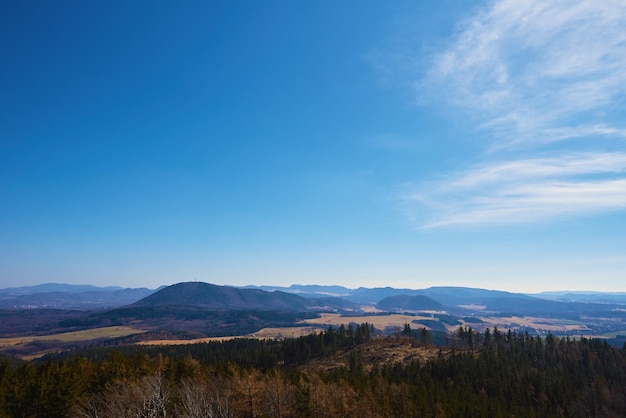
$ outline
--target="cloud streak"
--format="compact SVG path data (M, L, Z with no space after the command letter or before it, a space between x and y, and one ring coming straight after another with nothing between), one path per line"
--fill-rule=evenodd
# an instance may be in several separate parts
M433 182L426 182L406 194L403 199L409 202L424 204L437 212L437 216L425 221L421 219L420 228L427 229L448 226L521 223L543 221L570 216L577 216L598 212L626 208L626 179L623 175L626 171L626 153L615 153L595 154L586 153L557 158L544 158L495 163L482 166Z
M434 85L439 95L443 91L447 100L475 115L481 127L494 131L497 143L532 142L548 142L586 135L596 125L607 135L615 134L624 137L624 130L598 123L580 125L576 122L582 115L587 119L605 119L602 115L587 114L610 105L626 93L626 8L622 2L566 1L543 2L536 0L525 1L505 0L497 3L488 11L482 13L465 23L454 45L437 57L429 73L420 84L426 91ZM550 134L556 129L562 130L560 135ZM440 90L440 85L448 85L448 89Z
M481 137L485 139L485 154L491 162L472 166L463 171L442 176L437 180L423 181L409 188L401 197L422 229L454 225L505 224L542 221L626 208L626 155L623 151L626 128L622 120L626 90L626 7L622 1L581 1L501 0L462 24L452 44L435 58L429 71L417 84L420 92L455 107L471 117Z

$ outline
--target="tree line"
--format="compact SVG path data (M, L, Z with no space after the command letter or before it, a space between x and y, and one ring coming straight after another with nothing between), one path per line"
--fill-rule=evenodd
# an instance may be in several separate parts
M626 408L626 347L619 349L597 339L543 338L513 331L502 332L495 328L481 333L464 326L444 336L435 336L425 329L412 330L409 324L393 335L384 337L370 324L355 324L282 341L246 339L189 345L154 347L135 346L95 347L38 362L20 362L7 358L0 361L0 417L321 417L525 417L622 417ZM392 340L438 353L433 360L426 362L368 364L367 353ZM315 359L327 359L330 363L340 355L348 356L348 363L324 368L309 367ZM436 346L432 340L444 340Z

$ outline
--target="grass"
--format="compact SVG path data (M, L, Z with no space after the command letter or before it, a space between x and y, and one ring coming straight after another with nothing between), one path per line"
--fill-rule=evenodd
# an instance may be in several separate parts
M189 340L160 340L148 341L137 343L147 345L169 345L190 344L214 341L221 341L239 338L279 339L289 337L297 337L307 335L313 332L317 332L330 326L337 327L354 323L360 324L365 323L373 324L376 329L382 330L392 328L402 329L407 322L415 329L423 327L430 329L439 329L439 327L428 326L428 322L436 321L442 323L442 328L454 333L459 325L446 324L435 317L429 315L389 314L353 316L345 316L333 313L322 313L319 318L313 318L302 321L302 326L279 328L265 328L251 334L225 337L204 338ZM587 330L586 324L575 321L536 317L524 317L513 316L509 317L480 317L481 323L468 322L459 319L464 325L469 326L478 331L482 331L486 328L496 326L502 331L523 327L527 327L555 333ZM413 321L424 321L423 325Z
M339 314L323 313L320 318L307 319L303 322L312 325L332 326L337 327L343 324L347 326L350 323L362 324L363 323L373 324L375 328L382 330L388 327L396 327L403 328L405 323L411 324L416 320L432 320L433 318L429 316L416 316L401 314L379 315L369 315L344 317Z
M479 317L488 326L497 326L504 329L513 328L519 328L520 326L532 328L538 330L553 332L584 331L588 330L586 325L569 320L563 320L551 318L531 317L526 316L524 317L513 316L511 317ZM512 324L516 324L519 326L512 326Z
M432 317L406 315L402 314L369 315L344 317L339 314L323 313L319 318L307 319L302 321L303 325L295 327L271 328L264 328L251 334L235 336L223 337L203 338L188 340L158 340L146 341L137 343L143 345L174 345L191 344L215 341L221 341L239 338L249 338L270 339L293 338L308 335L314 332L317 332L330 326L338 327L342 324L347 325L351 323L361 324L366 322L381 330L388 327L395 327L402 328L407 323L411 324L415 320L432 320Z
M226 336L224 337L211 337L183 340L172 339L164 340L154 340L142 341L135 343L138 345L152 346L159 345L180 345L195 344L211 342L218 342L227 341L238 338L247 338L247 336Z
M111 338L127 336L133 334L142 333L146 331L124 326L113 326L93 329L41 336L28 336L20 337L0 338L0 348L9 346L22 345L37 341L60 341L64 343L82 341L86 341L103 338Z
M264 328L252 334L235 336L219 337L212 337L184 340L154 340L139 342L138 345L180 345L201 343L218 341L218 342L230 340L238 338L276 339L289 338L294 338L311 334L311 333L320 331L317 327L311 326L301 326L299 327L271 328Z

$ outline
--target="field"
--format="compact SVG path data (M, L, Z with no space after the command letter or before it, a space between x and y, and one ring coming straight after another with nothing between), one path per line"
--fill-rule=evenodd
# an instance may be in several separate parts
M482 332L487 328L498 327L501 331L523 329L530 329L541 334L552 333L556 335L579 335L583 333L589 336L590 328L584 323L571 320L525 316L500 317L496 316L476 316L476 323L467 318L444 322L445 313L439 312L395 314L372 313L356 316L345 316L333 313L323 313L317 318L306 319L291 327L267 327L251 333L243 333L233 336L199 338L195 339L168 339L143 341L136 343L142 345L178 345L230 340L236 338L281 339L298 337L322 330L332 326L336 328L342 325L368 323L387 334L402 330L405 324L410 324L413 329L426 328L453 332L462 324ZM25 359L31 359L66 348L74 344L96 340L123 337L144 332L146 331L127 326L114 326L77 331L44 335L0 338L0 352L21 357ZM602 332L595 335L607 337Z
M521 317L517 316L509 317L483 317L479 318L488 326L491 327L496 326L501 329L531 328L541 332L549 332L554 334L567 333L574 331L589 331L589 328L584 324L575 321L558 319L525 316Z
M375 328L382 330L389 327L395 327L402 328L406 323L410 324L415 320L432 320L433 318L429 316L417 316L401 314L352 316L346 317L339 314L323 313L320 318L307 319L304 322L308 324L339 327L342 324L347 325L350 323L358 323L356 324L366 323L373 324Z
M57 340L63 342L71 342L86 341L103 338L112 338L126 336L133 334L145 332L144 331L124 326L114 326L87 330L40 336L0 338L0 349L9 346L24 345L36 341L53 341Z
M4 351L18 353L23 350L32 352L32 346L40 346L42 349L39 353L21 357L28 359L32 359L55 350L53 348L64 344L88 341L100 339L122 337L134 334L146 332L145 331L125 326L113 326L93 329L40 336L28 336L4 338L0 338L0 352Z
M310 334L325 329L330 326L338 328L342 324L346 326L353 322L359 324L366 323L373 324L375 328L381 330L392 327L402 329L405 323L411 324L414 320L433 319L429 317L415 316L402 314L380 315L344 316L338 314L324 313L318 318L309 319L302 321L305 325L293 327L269 327L250 334L236 336L203 338L187 340L156 340L146 341L137 343L143 345L171 345L200 343L214 341L222 341L237 338L248 338L271 339L293 338Z
M576 321L561 319L524 316L496 317L483 316L477 317L482 323L467 322L459 318L463 324L476 330L483 331L487 327L491 328L495 326L502 330L526 328L531 328L540 332L550 332L557 335L562 334L570 334L574 332L589 332L589 328L586 324ZM414 328L421 328L425 325L414 324L414 321L437 321L436 317L404 314L380 315L368 315L352 317L347 317L336 314L324 313L320 318L308 319L303 321L310 325L338 326L342 324L346 325L351 322L360 324L365 322L373 324L376 329L402 328L407 322ZM458 325L445 324L446 330L453 331L457 329Z
M308 326L299 326L301 327L269 328L264 328L254 333L246 335L219 337L212 337L184 340L154 340L139 342L138 345L180 345L231 340L237 338L279 339L286 338L294 338L310 334L318 331L323 328Z
M269 327L250 334L225 337L216 337L185 340L156 340L140 342L141 345L171 345L200 343L214 341L221 341L239 338L277 339L298 337L322 330L330 326L338 328L342 324L346 326L351 323L361 324L366 323L372 324L378 330L387 330L395 328L401 330L407 322L415 329L424 327L428 329L430 327L415 323L412 321L437 321L437 319L430 316L425 316L405 314L385 314L377 315L345 316L333 313L322 313L319 318L313 318L302 321L303 325L294 327ZM502 332L510 329L531 328L541 332L550 332L557 335L589 330L586 325L573 321L535 317L528 317L512 316L510 317L480 317L481 323L467 323L461 320L463 324L478 331L482 331L486 328L498 327ZM453 332L457 329L458 325L443 324L447 330Z
M275 327L264 328L251 334L226 337L219 337L203 338L187 340L156 340L140 342L141 345L171 345L200 343L214 341L221 341L239 338L280 339L297 337L317 332L330 326L338 327L343 324L347 326L350 322L359 324L367 322L374 325L374 327L381 330L390 327L395 327L402 328L405 323L410 323L414 320L418 319L432 319L429 317L424 317L400 314L384 315L343 316L339 314L322 313L320 318L316 318L304 320L302 326L290 327L283 327L279 328Z

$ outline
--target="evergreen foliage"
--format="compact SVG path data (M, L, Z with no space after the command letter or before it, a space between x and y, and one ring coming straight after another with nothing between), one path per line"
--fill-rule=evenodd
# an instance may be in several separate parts
M240 339L218 343L156 347L128 346L94 348L75 352L70 356L35 362L18 362L5 358L0 360L0 417L117 417L121 416L234 417L262 416L279 417L362 417L511 417L622 417L626 408L626 350L610 346L606 341L595 339L542 338L512 331L504 333L494 328L482 334L462 325L452 334L447 335L445 347L433 347L430 332L425 329L412 329L408 323L398 336L376 337L376 330L369 324L354 325L281 341ZM386 339L410 343L410 347L440 351L436 359L426 362L367 364L365 354ZM307 367L313 359L332 359L342 354L347 356L347 365L321 369Z

